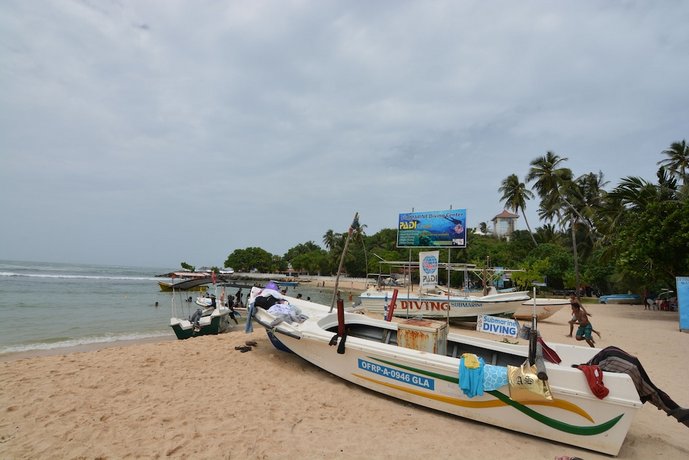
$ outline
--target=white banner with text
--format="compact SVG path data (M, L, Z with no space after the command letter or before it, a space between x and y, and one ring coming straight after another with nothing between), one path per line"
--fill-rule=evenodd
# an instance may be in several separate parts
M420 289L423 290L434 289L438 283L438 273L439 251L419 252Z

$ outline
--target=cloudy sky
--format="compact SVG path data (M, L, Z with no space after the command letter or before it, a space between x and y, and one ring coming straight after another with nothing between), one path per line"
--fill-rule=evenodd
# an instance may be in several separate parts
M0 9L0 259L102 263L176 268L182 260L195 265L221 265L232 250L256 245L280 256L295 245L310 240L320 244L326 230L345 231L357 210L369 234L396 226L399 212L466 208L469 227L490 220L503 209L498 186L512 172L523 180L531 161L550 150L565 158L574 175L602 171L612 187L628 175L654 180L661 151L689 134L689 1L355 1L3 0ZM527 216L535 229L537 200L527 203Z

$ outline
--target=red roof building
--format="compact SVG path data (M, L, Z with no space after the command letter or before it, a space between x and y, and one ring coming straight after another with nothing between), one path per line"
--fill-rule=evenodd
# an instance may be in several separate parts
M514 231L516 220L520 217L516 214L514 214L506 210L504 210L492 219L493 227L493 232L495 236L509 238Z

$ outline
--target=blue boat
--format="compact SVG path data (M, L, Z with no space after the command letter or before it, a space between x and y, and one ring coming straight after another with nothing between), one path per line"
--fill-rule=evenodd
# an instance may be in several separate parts
M599 302L605 304L641 304L641 297L637 294L613 294L611 295L604 295L599 297Z

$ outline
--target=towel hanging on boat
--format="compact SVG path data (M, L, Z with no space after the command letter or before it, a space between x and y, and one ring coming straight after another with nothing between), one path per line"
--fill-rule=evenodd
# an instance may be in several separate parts
M459 371L459 386L466 396L471 397L483 395L483 374L484 362L483 358L477 357L472 354L465 354L460 358ZM468 367L467 364L470 366L476 366L477 362L479 367Z
M488 364L484 364L483 391L491 391L496 390L508 384L507 366L496 366Z
M606 397L609 393L609 389L603 384L603 373L598 365L581 365L575 366L584 373L588 384L592 392L597 398L602 399Z
M464 359L464 366L470 369L475 369L480 367L481 363L476 355L472 353L465 353L460 356Z

